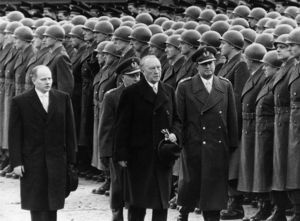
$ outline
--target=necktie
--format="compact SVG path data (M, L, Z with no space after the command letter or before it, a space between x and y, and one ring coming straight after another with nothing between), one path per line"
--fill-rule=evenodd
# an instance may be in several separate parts
M49 104L48 100L48 96L46 95L41 95L40 99L41 97L41 102L43 106L43 107L47 113L48 111L48 102Z
M210 81L206 81L205 84L206 90L207 88L208 93L210 93L212 88Z
M153 85L153 90L156 95L158 91L157 85Z

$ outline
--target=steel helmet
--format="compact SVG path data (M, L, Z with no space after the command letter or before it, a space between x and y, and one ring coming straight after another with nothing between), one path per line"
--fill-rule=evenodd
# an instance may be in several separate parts
M261 62L264 56L267 52L266 48L261 44L257 43L252 43L252 44L248 46L245 50L245 53L244 53L247 59L253 60L256 61Z
M211 23L211 22L216 15L215 11L211 9L206 9L202 11L198 19L198 20L202 21L206 21L207 23Z
M267 13L266 10L260 7L255 7L257 8L254 8L251 10L249 16L248 14L248 18L251 18L257 20L257 21L266 16Z
M223 14L216 14L212 20L212 22L223 21L228 21L229 19L227 15Z
M231 23L232 26L236 25L240 25L246 28L249 28L249 24L247 20L243 18L234 18Z
M25 26L32 28L34 24L34 20L30 18L23 18L23 19L19 21Z
M41 39L43 38L43 35L48 27L49 26L41 26L39 27L35 30L35 31L33 35L35 37L37 37Z
M273 28L275 28L277 25L279 21L275 19L271 19L267 21L264 26L266 29Z
M29 27L25 26L21 26L17 28L16 28L14 32L14 37L23 41L30 42L33 40L33 33L31 29Z
M92 20L87 20L84 24L83 29L86 30L93 32L95 26L97 22L98 21Z
M275 40L273 44L274 44L275 47L277 47L277 44L283 44L287 46L288 46L288 42L289 34L283 34L281 35Z
M300 45L300 28L296 28L298 29L295 29L289 33L288 39L287 43L290 44L295 44Z
M48 27L43 35L60 41L64 41L63 40L65 36L65 32L63 28L61 26L57 25L53 25Z
M114 17L112 18L110 18L109 21L113 26L114 30L118 28L121 24L122 22L120 18Z
M164 22L170 20L168 18L164 17L159 17L154 21L154 25L155 24L162 26L162 25Z
M243 29L241 32L241 33L243 36L245 41L250 42L248 43L253 43L255 41L257 33L256 35L256 33L253 29L247 28L248 29Z
M116 57L121 57L121 51L119 50L117 50L116 46L113 42L109 42L104 46L104 50L103 48L102 52L105 53L112 55Z
M23 24L17 21L12 21L14 22L9 22L6 26L5 31L4 29L4 33L8 33L13 34L16 28L21 27L19 26L23 26Z
M290 18L284 18L280 20L278 24L278 25L283 24L287 24L293 27L293 28L297 28L298 25L297 24L295 20Z
M204 33L199 40L200 42L200 44L204 44L208 46L212 46L216 48L220 48L219 47L221 43L221 36L218 32L214 31L208 31Z
M180 21L178 21L174 23L171 27L171 29L176 30L182 28L183 28L183 27L185 23L186 22Z
M295 6L288 6L284 11L284 15L288 16L293 19L295 19L297 15L299 12L298 13L299 9L299 8Z
M96 52L101 53L102 53L104 48L105 48L106 44L110 43L110 41L103 41L98 44L96 49L95 50Z
M228 22L226 21L216 21L218 22L214 22L211 26L211 30L214 31L218 32L221 35L223 35L225 32L229 30L230 26Z
M75 16L71 19L71 23L74 25L84 25L86 23L87 19L85 16L81 15L77 15Z
M188 30L191 29L195 29L198 25L198 23L194 21L189 21L185 23L183 27L183 28Z
M148 13L141 13L137 15L135 21L136 19L136 23L143 23L147 25L149 25L153 23L153 19L151 15Z
M116 39L119 39L123 41L130 42L130 37L129 37L131 34L133 30L133 29L127 26L122 26L118 28L114 31L113 37Z
M163 22L162 27L164 31L165 31L171 28L172 26L175 22L171 20L167 20Z
M71 31L74 26L74 25L70 23L65 23L67 24L62 25L62 29L63 28L65 32L65 36L69 36L69 35Z
M13 11L9 12L6 16L7 20L10 22L16 21L20 21L24 18L25 18L24 14L22 12L18 11Z
M266 33L262 33L258 35L257 36L255 40L256 43L259 43L263 45L267 50L271 50L274 49L273 42L274 42L274 38L272 34Z
M190 45L196 48L200 47L199 46L199 41L198 41L201 37L200 33L198 31L194 30L187 30L183 32L180 37L180 41Z
M244 46L244 39L243 35L239 32L234 30L230 30L226 32L225 32L221 38L221 40L225 41L236 48L242 50Z
M71 37L75 37L79 39L84 40L84 38L83 25L78 25L74 26L71 30L69 34Z
M156 24L152 24L148 26L152 34L153 35L159 33L163 33L163 31L162 27Z
M277 37L283 34L289 34L293 29L290 25L284 24L280 24L282 25L278 25L275 29L273 33L274 36Z
M1 21L0 24L0 33L4 34L4 31L6 27L9 22L5 21Z
M282 64L282 61L278 59L278 55L276 50L272 50L272 51L267 52L264 56L262 60L262 62L276 68L280 68Z
M168 36L167 41L166 39L166 44L168 44L173 46L177 48L178 49L180 44L180 40L178 39L180 39L180 35L179 34L175 34L171 36Z
M274 19L281 17L281 14L279 12L275 11L271 11L267 13L265 17L271 18Z
M141 27L138 27L134 29L133 30L130 36L130 40L131 39L144 43L148 43L152 35L152 34L149 28L144 26L139 26Z
M165 44L168 37L166 34L162 33L156 33L158 34L154 34L151 38L148 45L153 46L162 50L164 50L166 46Z
M202 34L210 30L210 26L206 24L201 24L197 26L195 30L199 32L201 34Z
M250 8L248 6L242 5L240 5L238 6L234 9L232 13L237 17L246 18L249 16L250 12Z
M185 15L190 17L195 20L196 20L200 17L201 11L201 9L197 6L191 6L187 8L186 9L184 13Z
M114 28L112 24L108 21L100 21L96 23L93 30L94 33L101 33L105 35L108 35L109 36L113 34L114 30Z

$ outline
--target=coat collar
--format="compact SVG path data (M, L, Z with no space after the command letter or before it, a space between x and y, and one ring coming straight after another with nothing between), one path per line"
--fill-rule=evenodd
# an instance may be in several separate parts
M294 70L291 74L289 81L289 85L293 82L300 77L300 64L298 63L294 68Z
M184 57L182 56L178 59L177 59L173 65L169 65L168 70L167 68L166 75L164 77L164 81L168 80L170 78L174 75L176 75L182 66L182 65L184 62Z
M264 77L264 75L263 66L260 66L255 72L254 74L249 77L244 86L242 93L242 97L248 92L252 89L253 89L260 79Z
M78 49L75 54L72 58L72 60L71 58L72 64L76 63L82 56L86 48L86 45L84 45L79 48Z
M52 90L49 91L49 101L48 114L43 107L41 102L34 88L29 91L29 100L32 106L37 112L39 114L44 118L47 119L47 123L49 123L55 111L56 107L56 97Z
M44 65L48 65L57 55L61 53L65 53L66 55L66 51L65 48L61 45L51 52L49 52L47 57L46 58L43 63Z
M231 71L239 62L243 60L242 53L240 53L242 52L238 53L234 56L227 62L223 64L218 74L220 76L224 77L228 75Z
M290 70L295 64L296 61L295 58L293 58L289 59L286 63L286 64L283 65L280 70L274 81L273 88L274 89L277 84L287 75Z
M114 74L114 71L116 67L118 64L119 59L116 58L110 66L108 66L104 72L102 72L101 76L100 81L99 83L101 84L108 79Z
M258 101L264 97L268 94L269 94L270 91L272 91L272 87L275 79L276 78L276 74L273 74L275 75L270 78L267 78L265 84L262 88L258 94L256 99L256 103L258 103Z
M156 94L154 93L152 88L151 87L147 82L145 78L142 76L140 81L137 83L138 89L139 87L139 92L142 98L146 100L148 102L154 105L154 111L158 109L165 103L172 98L169 97L166 87L165 86L165 85L160 82L158 82L158 93Z
M28 61L34 54L33 48L32 45L30 45L27 47L22 51L21 50L17 60L16 61L14 67L14 69L17 69L20 65L24 64L24 62Z
M224 88L222 86L219 78L215 76L213 76L213 83L211 93L210 91L209 95L199 75L198 74L193 77L192 78L192 90L194 95L196 99L197 100L202 103L202 107L201 111L202 113L208 110L214 106L221 101L224 97L223 95L225 92Z

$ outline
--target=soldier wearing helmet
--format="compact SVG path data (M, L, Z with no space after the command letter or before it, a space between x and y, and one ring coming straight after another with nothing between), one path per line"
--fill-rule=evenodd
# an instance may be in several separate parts
M198 21L198 19L201 13L201 9L197 6L191 6L187 8L186 9L184 13L185 17L185 21Z
M220 48L221 48L221 55L226 56L227 62L222 65L217 75L228 79L233 85L236 103L236 108L238 119L238 134L240 140L242 129L242 110L241 97L243 88L250 74L248 69L247 64L242 54L244 44L244 40L243 35L239 32L231 30L224 33L221 39L222 41ZM227 209L221 212L221 219L242 219L244 216L244 211L241 203L243 197L241 193L237 191L237 187L233 182L237 182L238 176L237 172L238 164L238 149L232 154L229 169L229 191L228 193L230 198Z
M62 27L64 29L65 33L65 37L63 41L63 45L65 48L70 58L71 59L74 55L76 52L73 47L71 43L71 38L70 34L71 30L74 26L73 24L67 23L65 24L63 24Z
M113 25L108 21L100 21L96 23L93 30L94 34L95 41L96 41L98 45L100 42L108 40L108 41L110 40L112 35L113 35L114 29Z
M283 63L280 68L278 76L275 78L272 89L274 96L275 115L274 120L274 133L273 156L273 166L271 189L271 196L275 209L272 215L269 219L272 220L286 220L285 214L286 206L290 203L286 189L287 163L290 159L287 158L287 156L289 141L290 103L290 98L289 83L292 72L294 72L294 67L296 62L291 53L288 43L288 35L285 34L278 37L274 43L277 49L277 53L278 57Z
M32 69L36 66L42 64L46 57L47 57L49 50L49 49L45 44L45 38L43 35L46 30L49 27L45 26L39 26L35 31L33 35L33 42L34 54L30 59L27 65L25 72L26 72L25 76L25 90L31 89L33 87L32 76Z
M263 8L257 7L258 8L253 8L250 12L249 16L248 14L248 19L250 27L254 29L256 25L256 24L260 19L265 17L267 13Z
M261 200L262 204L260 211L261 216L254 220L266 220L272 209L269 198L269 190L271 189L272 179L272 172L273 164L272 157L274 141L274 95L272 92L273 84L275 79L278 75L282 62L278 59L276 50L273 50L266 53L262 60L263 64L264 74L266 78L264 85L258 94L256 98L255 123L256 124L255 128L256 134L255 132L254 165L254 179L253 188L254 192L262 195L266 195L265 200ZM280 220L278 219L271 219L274 220Z
M133 30L132 29L132 28L125 26L121 26L115 30L113 36L113 40L116 45L117 50L121 51L121 56L119 61L120 63L127 59L131 57L134 57L135 53L135 52L130 42L131 41L130 36Z
M249 193L253 193L254 175L254 167L255 155L254 151L255 147L255 116L256 98L258 94L265 82L265 75L264 75L262 59L267 52L266 48L262 45L257 43L253 43L247 47L244 52L250 75L244 86L241 96L242 110L242 133L241 137L240 158L238 185L238 190L244 192ZM250 220L262 220L268 218L271 214L271 207L270 200L262 195L258 195L258 199L259 199L261 203L258 210L256 214L251 217Z
M56 88L70 94L71 95L73 91L74 83L74 79L72 73L71 61L65 49L62 44L63 38L64 40L65 34L64 29L58 25L53 25L48 27L43 35L45 36L45 44L49 49L48 57L44 60L43 64L48 66L52 72L53 82L53 88Z
M100 115L101 117L104 94L109 90L117 87L116 82L117 77L115 73L116 68L119 62L119 59L121 55L121 51L118 51L115 44L110 41L104 47L102 51L104 60L104 64L98 73L97 82L94 78L93 86L93 90L97 92L96 103L98 107L99 121L101 123ZM94 129L98 130L97 133L98 146L93 150L93 165L104 172L105 176L105 182L97 189L92 193L101 194L105 194L106 191L109 191L110 185L109 160L109 156L100 151L101 150L106 147L100 146L103 144L102 139L106 139L104 137L100 137L99 134L100 130L104 130L101 128L99 123L99 127ZM97 165L94 165L96 163L97 161Z
M144 26L142 26L134 28L129 38L131 39L131 43L135 52L136 57L140 58L140 59L149 54L149 50L150 48L148 44L149 41L152 35L152 34L149 28Z
M150 51L150 54L154 55L160 60L162 71L161 69L162 79L169 65L168 61L167 56L165 53L166 43L166 41L168 37L166 34L160 33L156 33L158 34L153 35L150 40L149 42L150 48L149 53Z
M299 138L298 134L299 126L298 127L299 119L299 93L299 89L300 81L299 74L300 70L299 66L300 50L300 39L299 35L300 33L299 29L295 29L288 35L288 42L292 55L297 61L297 63L294 70L292 70L288 84L290 98L290 102L291 108L290 113L289 134L287 156L287 167L286 186L286 190L288 190L289 197L293 206L294 213L293 220L298 221L300 220L300 207L299 209L300 197L299 199L300 193L299 189L300 180L298 175L300 170L299 165L299 160L297 156L299 145Z
M31 58L34 54L34 50L32 44L33 37L33 33L31 29L28 27L24 26L22 27L18 27L14 32L14 37L15 39L14 44L17 50L21 51L20 52L14 66L15 84L15 95L19 95L25 91L25 74L24 74L28 63Z
M176 81L176 85L182 79L188 77L194 76L197 72L197 65L191 59L191 57L200 45L199 40L201 36L196 30L186 30L181 34L180 41L180 46L181 54L185 57L185 61L180 70L177 76Z
M180 40L180 35L176 34L173 35L168 37L166 41L166 46L165 51L169 64L170 64L164 75L162 79L163 82L172 86L175 90L177 86L176 79L181 67L185 61L184 57L180 52L180 43L179 38Z

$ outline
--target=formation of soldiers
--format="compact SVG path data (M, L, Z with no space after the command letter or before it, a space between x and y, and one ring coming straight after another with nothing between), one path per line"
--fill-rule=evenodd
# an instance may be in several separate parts
M109 160L112 156L112 151L106 150L101 135L108 122L103 119L103 102L106 93L122 84L119 72L129 67L136 73L132 65L145 56L150 54L154 55L160 60L162 67L162 81L172 86L175 90L182 80L197 74L197 64L190 59L200 46L211 46L217 49L216 75L226 78L233 84L239 127L240 147L232 153L229 169L229 200L227 209L221 212L221 219L239 219L244 217L243 203L249 198L258 203L258 212L249 219L256 220L283 221L287 210L293 207L294 221L300 220L299 193L300 186L299 125L299 77L300 71L298 61L300 54L300 4L294 1L213 1L178 1L174 8L155 1L139 2L126 2L119 6L113 5L88 4L74 1L70 6L45 4L44 7L23 3L17 6L9 5L0 12L4 14L0 21L0 141L1 155L0 176L17 178L9 164L7 133L11 98L33 87L31 80L31 70L36 66L42 64L49 66L53 76L53 87L71 94L76 124L78 144L78 166L82 177L99 181L102 185L92 193L109 195L110 179ZM178 176L178 162L174 166L174 190L170 199L170 206L176 209L176 183ZM188 219L183 214L178 220ZM124 64L130 57L134 60Z

